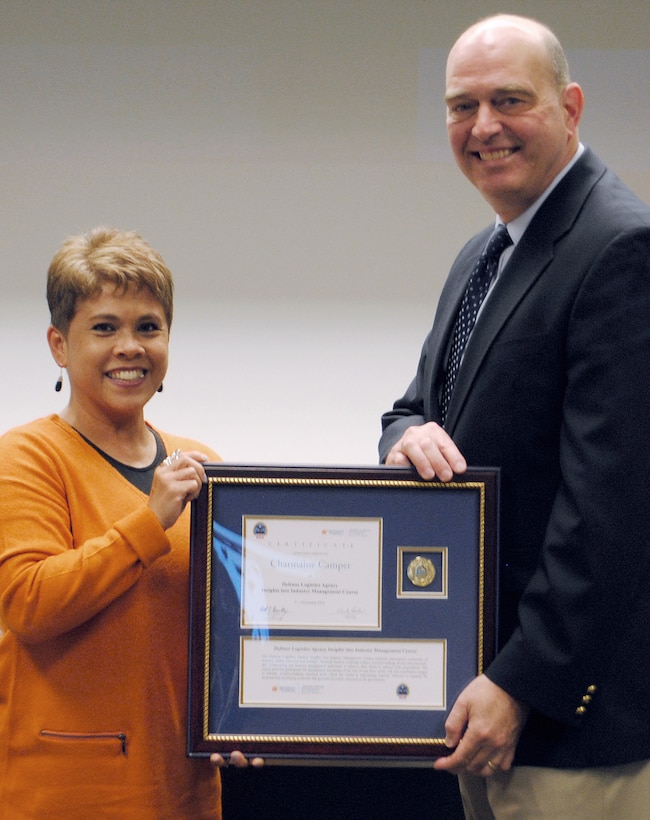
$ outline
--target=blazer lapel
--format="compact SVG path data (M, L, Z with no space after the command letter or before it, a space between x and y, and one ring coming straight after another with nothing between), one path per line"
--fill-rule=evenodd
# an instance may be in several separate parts
M543 272L552 258L552 249L545 248L543 253L526 254L523 248L518 246L502 272L476 324L465 349L462 365L458 374L449 406L445 427L451 433L489 350L499 332L526 293Z
M587 149L581 158L546 200L534 217L514 251L493 289L468 342L449 406L445 427L451 434L491 346L502 328L532 286L553 261L555 243L570 230L589 192L605 171L605 166ZM455 319L455 313L446 322L447 328ZM486 234L481 232L482 241L486 242ZM481 251L474 250L475 256Z

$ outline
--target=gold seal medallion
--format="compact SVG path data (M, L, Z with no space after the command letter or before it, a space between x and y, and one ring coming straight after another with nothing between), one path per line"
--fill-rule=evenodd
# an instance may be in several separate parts
M432 583L436 576L436 570L434 565L430 559L420 556L418 556L409 563L407 570L407 575L412 584L419 587L427 587Z

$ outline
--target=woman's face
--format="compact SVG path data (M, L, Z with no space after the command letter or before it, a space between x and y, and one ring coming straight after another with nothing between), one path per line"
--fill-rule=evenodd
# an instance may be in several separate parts
M162 306L149 290L130 286L126 291L116 290L113 285L105 284L99 295L80 302L65 336L55 328L50 328L48 336L52 353L57 363L67 369L71 389L70 408L74 413L81 412L99 421L126 421L142 414L143 408L162 383L168 364L169 331Z

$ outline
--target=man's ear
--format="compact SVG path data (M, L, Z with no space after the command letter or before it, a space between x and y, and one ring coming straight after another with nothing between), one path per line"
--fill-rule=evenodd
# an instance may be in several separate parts
M569 83L565 88L563 92L563 105L565 112L565 118L567 129L569 136L576 136L584 107L584 96L581 87L576 83Z

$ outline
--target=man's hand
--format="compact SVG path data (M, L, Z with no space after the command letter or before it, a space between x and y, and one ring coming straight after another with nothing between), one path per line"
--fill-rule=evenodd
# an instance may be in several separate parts
M457 774L466 773L487 777L498 771L506 771L511 767L517 743L528 714L529 709L491 681L484 674L473 680L461 693L448 716L446 723L446 745L455 749L451 756L438 758L433 767Z
M408 427L402 437L389 452L385 462L387 465L400 466L408 466L412 464L423 479L430 480L437 476L442 481L450 481L453 475L463 473L467 468L466 461L450 437L442 427L433 421L422 425Z

